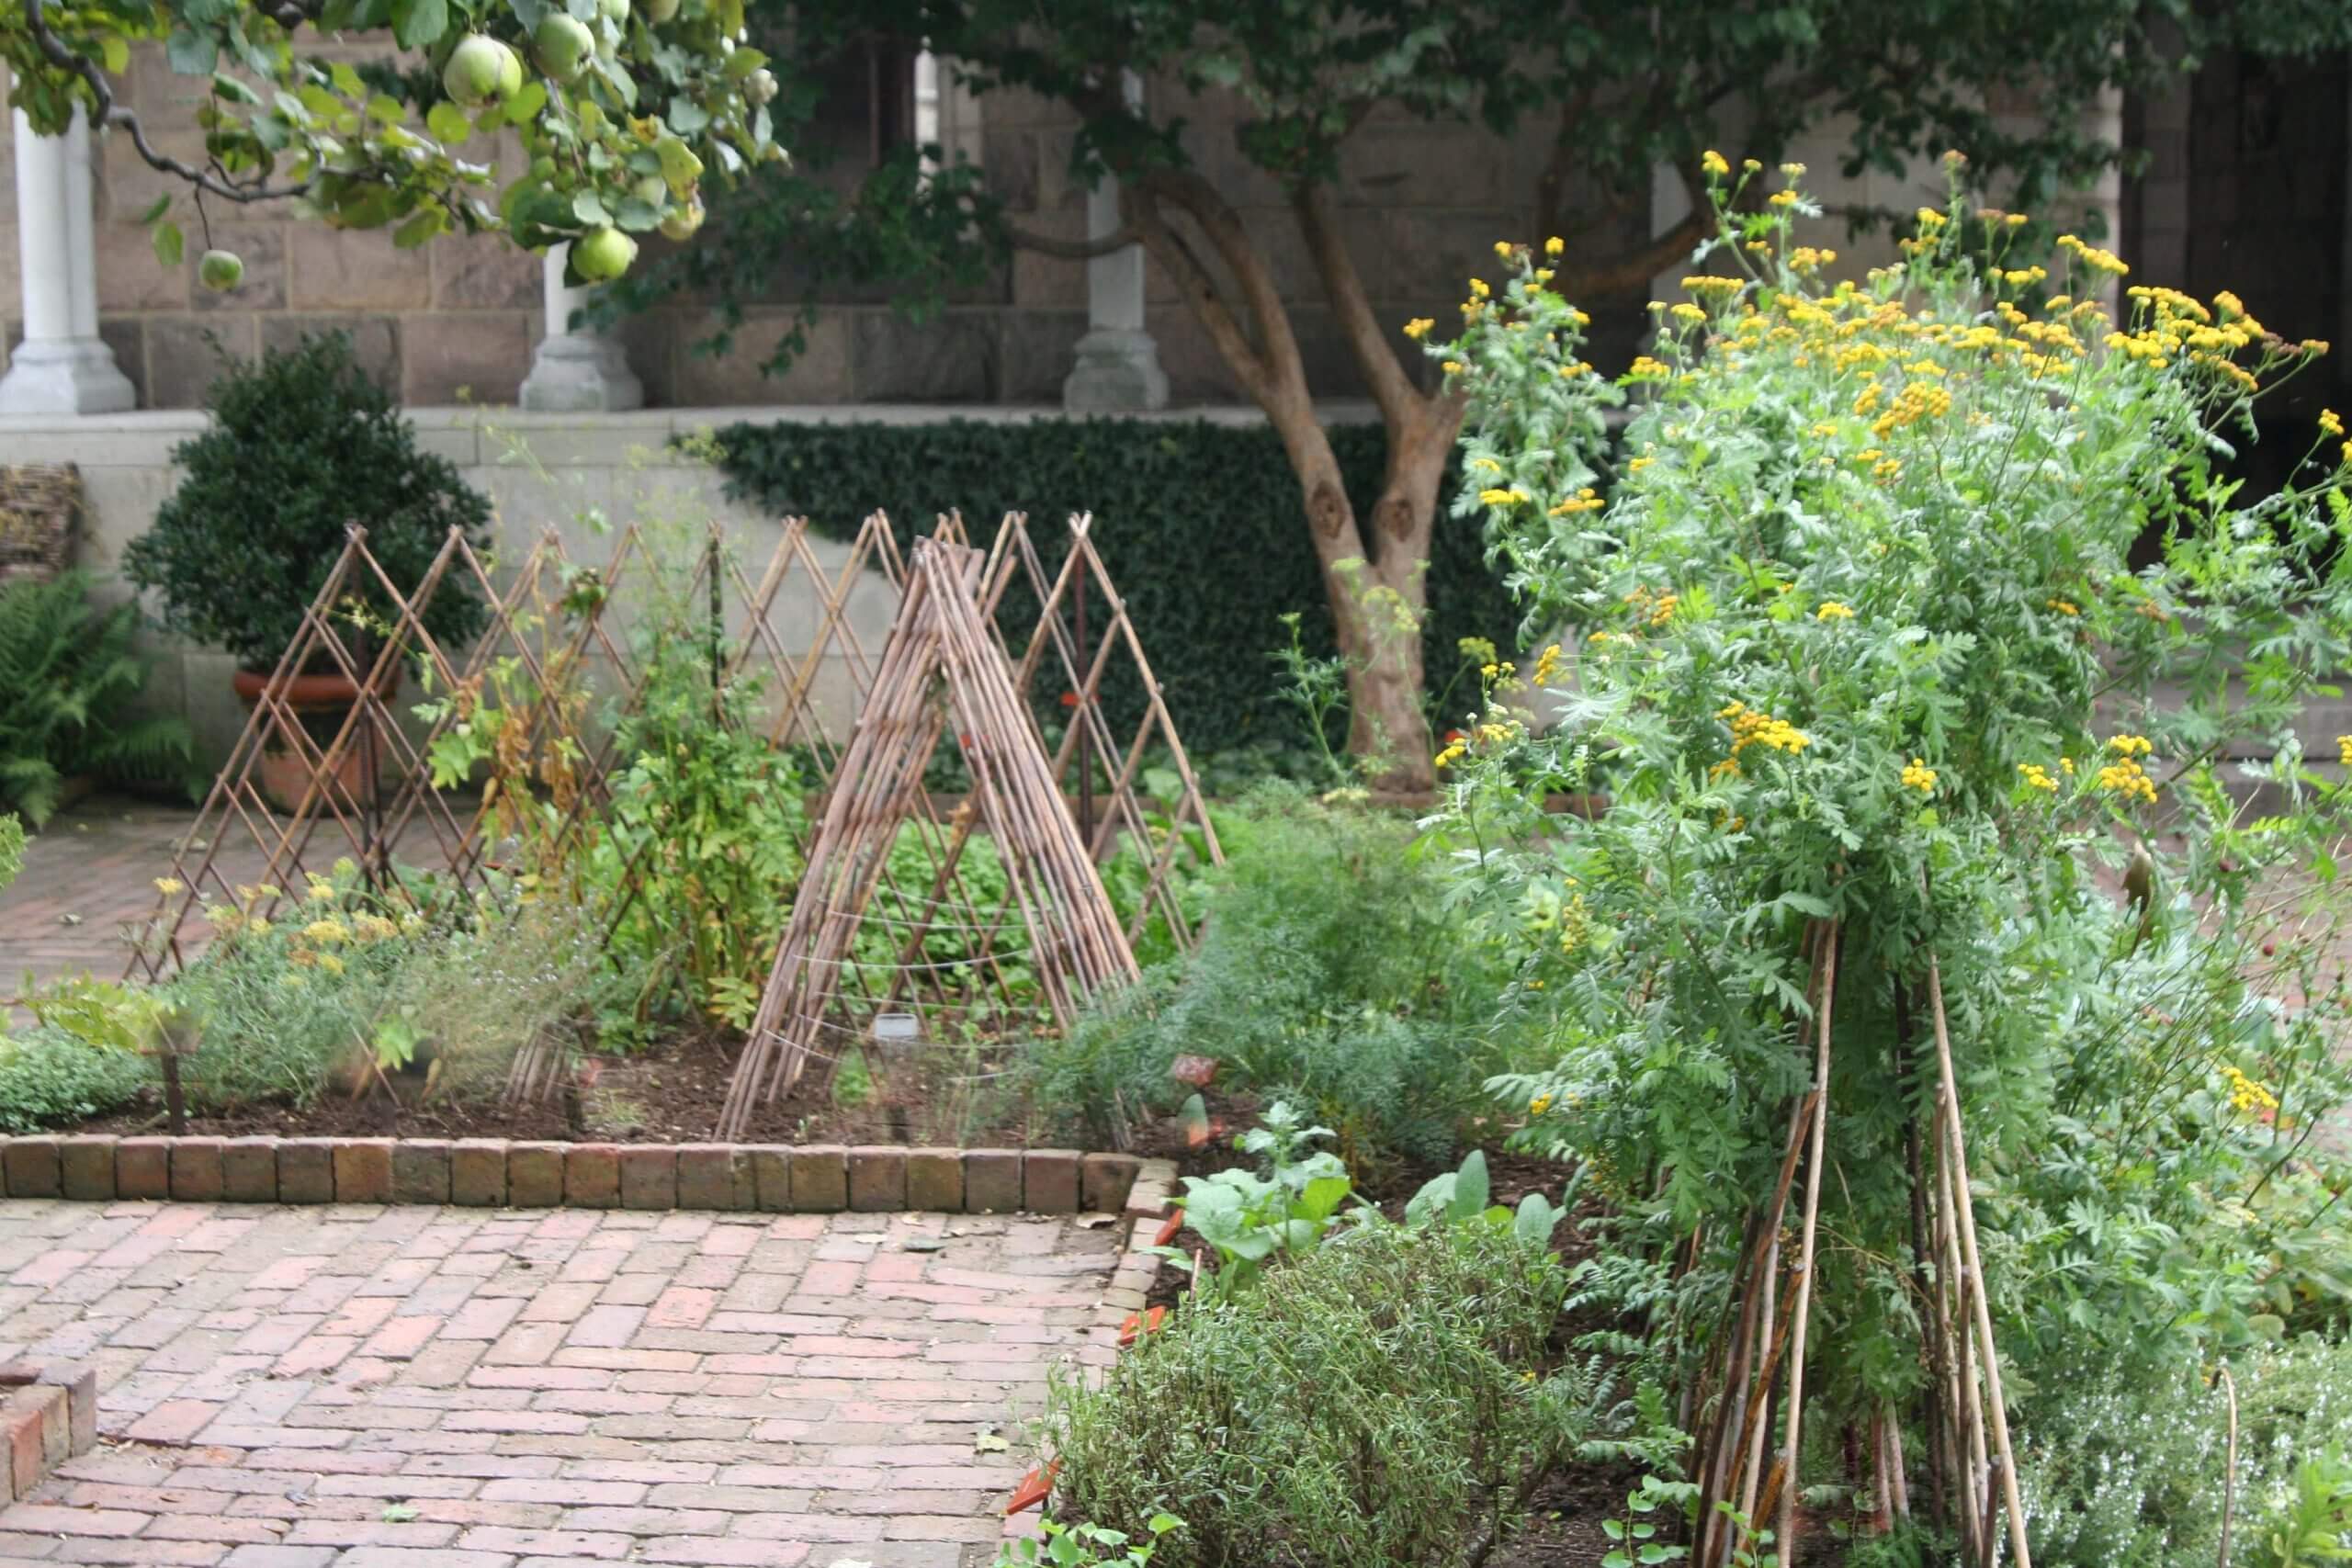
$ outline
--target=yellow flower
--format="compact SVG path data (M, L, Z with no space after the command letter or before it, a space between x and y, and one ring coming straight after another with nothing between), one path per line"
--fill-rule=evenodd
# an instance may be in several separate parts
M2044 767L2033 763L2019 763L2018 769L2023 783L2030 788L2047 793L2054 793L2059 785Z
M1498 240L1494 244L1494 250L1498 258L1509 260L1514 254L1515 247L1511 242L1505 240Z
M1449 376L1460 374L1464 369L1461 362L1449 360L1441 365L1442 371Z
M1654 464L1656 458L1645 456L1633 458L1628 463L1628 473L1638 473Z
M1564 240L1558 236L1554 236L1547 239L1544 244L1544 252L1547 256L1557 257L1564 254L1565 244Z
M2352 735L2340 735L2335 739L2339 748L2339 763L2346 767L2352 767Z
M303 929L302 934L307 940L322 944L339 943L349 939L351 932L342 920L329 918L312 921Z
M2071 777L2075 773L2075 765L2073 759L2062 757L2060 761L2060 767L2064 773Z
M1532 498L1529 492L1517 487L1508 489L1491 488L1480 491L1480 502L1489 506L1508 506L1530 502Z
M245 928L250 934L257 938L268 936L273 928L272 922L266 919L255 917L250 919Z
M2152 744L2145 737L2129 734L2119 734L2109 739L2108 748L2126 759L2148 755L2152 750Z
M1669 313L1678 320L1691 323L1703 322L1706 319L1706 312L1697 305L1686 301L1674 304Z
M1557 672L1565 655L1561 644L1555 643L1546 647L1540 654L1532 677L1533 683L1539 686L1546 685Z
M2340 417L2333 410L2323 410L2319 417L2319 424L2322 431L2327 435L2335 437L2344 437L2345 426Z
M1542 1116L1550 1109L1554 1102L1554 1096L1546 1094L1537 1096L1529 1103L1529 1113L1532 1116Z
M345 971L344 961L335 954L323 953L317 955L317 965L327 972L335 975L342 975Z
M356 936L362 942L371 942L396 936L400 929L391 919L371 912L363 912L355 916L352 922Z
M1923 759L1915 756L1901 773L1901 783L1905 787L1916 789L1924 794L1932 793L1937 784L1939 775L1935 771L1926 766Z
M2070 617L2078 616L2080 613L2077 605L2066 599L2054 597L2047 600L2047 607L2063 615Z
M1405 335L1411 339L1420 340L1436 325L1432 318L1414 318L1407 322L1402 329Z
M1702 170L1708 175L1717 176L1727 175L1730 171L1728 163L1719 152L1709 150L1702 154Z
M1433 757L1433 765L1441 769L1450 767L1467 754L1467 748L1464 743L1457 741L1449 744Z
M1800 199L1798 193L1792 190L1783 190L1772 193L1767 199L1771 206L1785 208L1792 206Z
M159 893L167 897L175 896L186 891L187 885L177 877L170 876L163 876L153 879L153 885Z
M231 906L212 904L205 906L202 912L206 920L225 934L235 931L243 922L244 918L242 911Z
M1474 277L1469 280L1469 288L1474 299L1484 300L1491 296L1490 287L1482 279Z
M1854 612L1847 605L1835 602L1824 602L1816 611L1816 621L1849 620L1854 618Z
M1807 165L1798 162L1787 162L1779 165L1781 174L1792 180L1801 178L1806 172Z
M2279 1104L2275 1095L2263 1085L2250 1077L2233 1065L2222 1063L2221 1071L2229 1087L2229 1097L2232 1107L2239 1111L2276 1111Z
M2136 801L2153 805L2158 798L2154 782L2138 761L2127 754L2122 761L2102 767L2095 777L2098 787L2115 792L2122 796L2126 802Z

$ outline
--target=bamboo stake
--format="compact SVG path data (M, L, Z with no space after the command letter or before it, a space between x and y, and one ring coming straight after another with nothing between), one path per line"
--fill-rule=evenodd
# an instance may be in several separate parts
M1986 1382L1986 1400L2015 1561L2018 1568L2031 1567L1989 1308L1984 1293L1967 1171L1947 1015L1942 996L1939 960L1929 953L1928 986L1941 1086L1945 1102L1944 1135L1951 1150L1951 1182L1954 1195L1958 1234L1968 1282L1964 1293L1972 1303Z
M1822 972L1814 1089L1815 1096L1807 1159L1806 1188L1792 1312L1794 1327L1789 1371L1789 1392L1781 1463L1784 1475L1780 1498L1775 1544L1782 1562L1793 1562L1796 1495L1802 1429L1804 1366L1814 1271L1821 1177L1824 1166L1833 1011L1839 931L1834 919L1822 928Z

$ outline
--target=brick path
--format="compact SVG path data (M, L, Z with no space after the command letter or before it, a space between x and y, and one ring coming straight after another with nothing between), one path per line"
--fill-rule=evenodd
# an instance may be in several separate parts
M104 795L91 797L61 813L28 840L23 873L13 886L0 892L0 996L14 996L28 970L40 981L86 972L106 979L119 976L130 956L123 928L142 924L154 911L159 898L153 880L171 873L175 847L196 826L196 809ZM232 884L257 879L266 857L241 833L231 840L220 859L221 871ZM201 920L189 922L189 936L200 941L208 931Z
M303 1209L0 1201L0 1358L77 1359L99 1369L101 1447L52 1474L31 1502L0 1509L0 1562L220 1563L226 1568L580 1568L609 1562L961 1568L991 1561L1004 1525L995 1513L1022 1473L1020 1432L1008 1451L976 1451L975 1439L1034 1409L1054 1359L1108 1358L1103 1296L1118 1229L1044 1218L474 1210L348 1206Z

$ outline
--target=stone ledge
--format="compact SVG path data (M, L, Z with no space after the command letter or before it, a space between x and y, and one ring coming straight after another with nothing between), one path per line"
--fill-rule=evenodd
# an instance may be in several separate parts
M105 1202L141 1199L277 1203L450 1203L478 1206L747 1210L779 1213L918 1212L1137 1214L1148 1204L1155 1222L1174 1179L1172 1166L1124 1154L1083 1154L1071 1150L910 1148L898 1145L661 1145L567 1144L479 1139L120 1137L96 1134L0 1137L0 1196Z
M91 1452L96 1442L97 1393L96 1371L71 1363L40 1364L17 1361L0 1364L0 1506L28 1499L45 1476L68 1459Z

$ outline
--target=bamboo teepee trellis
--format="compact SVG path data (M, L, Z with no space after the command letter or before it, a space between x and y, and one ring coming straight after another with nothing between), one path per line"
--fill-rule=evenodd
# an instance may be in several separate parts
M1085 996L1136 976L1136 964L1087 843L1067 808L1033 717L1020 696L1014 675L983 614L989 564L977 552L931 538L915 546L907 591L831 788L828 807L760 1008L718 1120L718 1137L740 1137L757 1104L788 1094L806 1066L879 876L922 789L922 773L949 720L974 780L971 795L959 809L948 870L976 826L989 833L1031 942L1031 966L1057 1019L1066 1025Z

